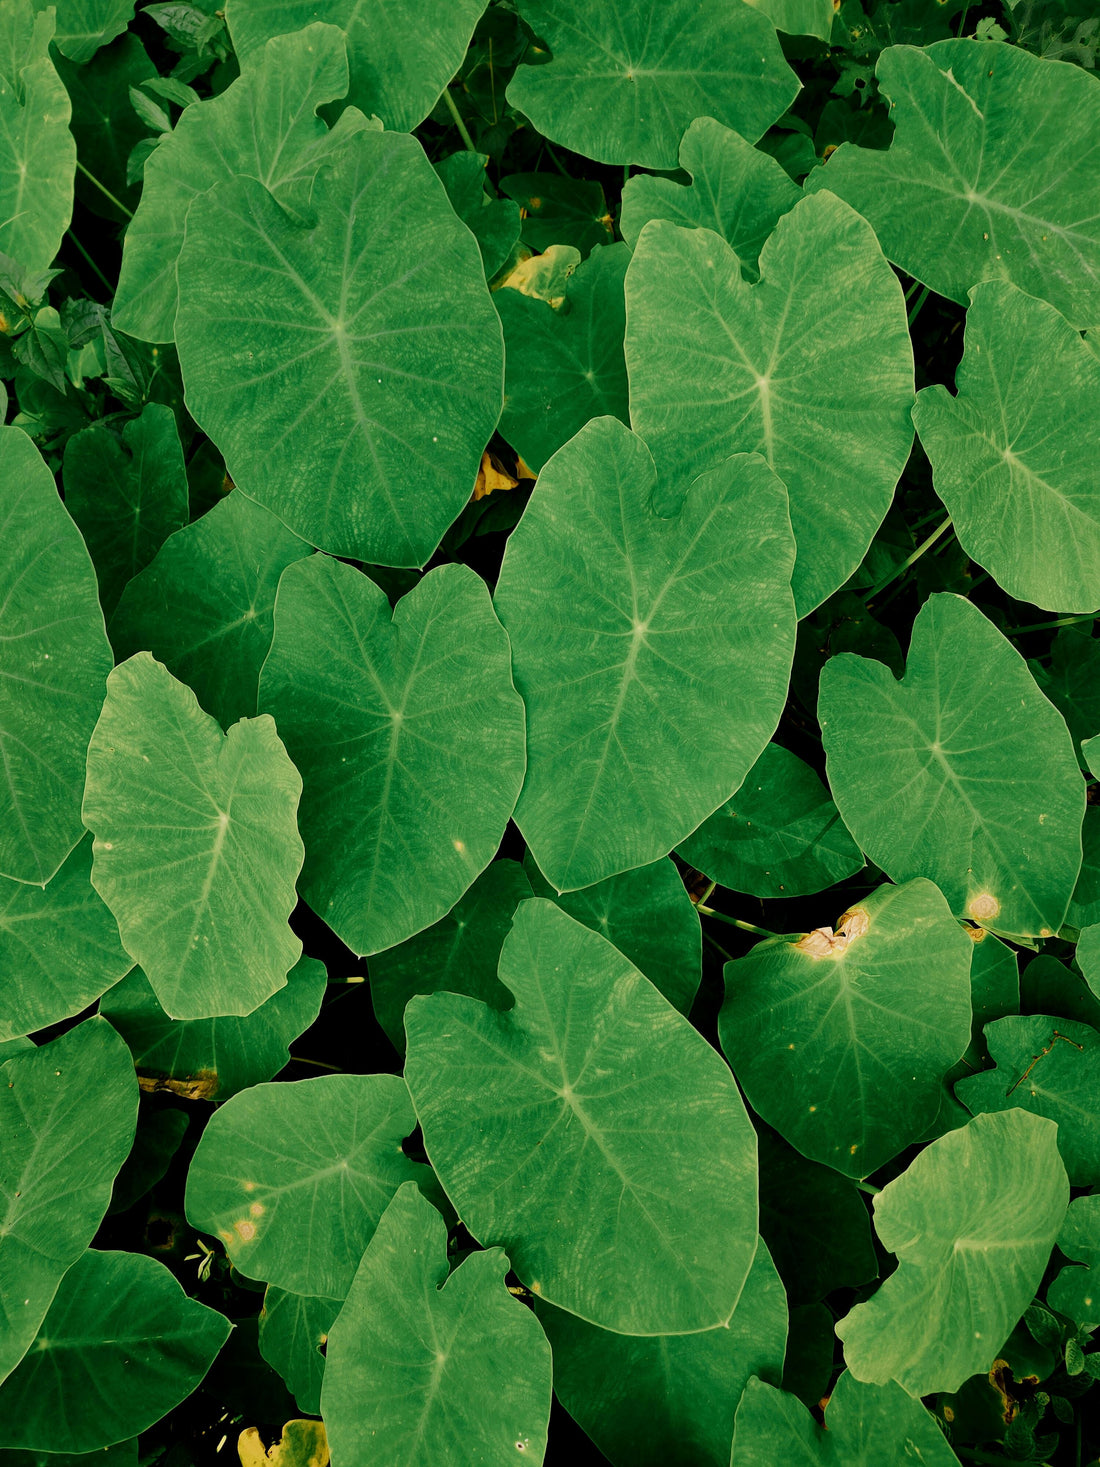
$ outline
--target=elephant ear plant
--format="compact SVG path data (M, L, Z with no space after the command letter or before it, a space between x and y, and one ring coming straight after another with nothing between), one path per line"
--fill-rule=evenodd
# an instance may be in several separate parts
M520 0L1 0L0 22L0 1467L476 1467L588 1461L619 1467L858 1467L1100 1464L1100 29L1083 0Z

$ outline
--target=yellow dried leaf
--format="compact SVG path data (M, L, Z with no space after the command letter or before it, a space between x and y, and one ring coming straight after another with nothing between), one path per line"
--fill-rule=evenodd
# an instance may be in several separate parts
M219 1076L215 1070L201 1070L194 1075L179 1079L168 1077L162 1075L138 1074L139 1089L143 1092L152 1094L167 1091L188 1100L198 1099L212 1100L220 1088Z
M552 245L542 253L520 261L494 288L509 288L546 302L556 310L565 302L566 282L581 260L580 252L569 245Z
M473 503L496 491L504 491L514 489L519 482L517 478L508 472L498 460L487 450L483 453L472 496Z
M329 1460L329 1450L323 1422L306 1419L295 1419L284 1424L281 1440L265 1450L259 1431L254 1427L243 1430L238 1439L238 1451L241 1467L327 1467Z

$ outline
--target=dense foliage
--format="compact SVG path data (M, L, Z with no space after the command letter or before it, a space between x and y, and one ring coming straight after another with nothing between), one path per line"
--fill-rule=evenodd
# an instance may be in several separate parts
M1042 1463L1079 1467L1100 1457L1100 573L1100 15L1088 0L294 0L0 0L0 1467L200 1467L239 1455L243 1467L436 1467L590 1459L620 1467Z

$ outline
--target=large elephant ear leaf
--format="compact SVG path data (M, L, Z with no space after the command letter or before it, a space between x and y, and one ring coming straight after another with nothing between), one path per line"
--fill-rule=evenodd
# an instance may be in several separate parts
M732 1078L716 1052L613 946L543 898L522 903L501 955L500 980L515 996L515 1007L504 1012L448 992L415 997L406 1010L407 1054L405 1073L430 1160L466 1226L482 1244L505 1246L514 1269L534 1294L603 1328L630 1335L679 1334L726 1324L740 1296L757 1244L756 1141Z
M509 1264L500 1248L472 1254L450 1273L445 1222L413 1185L404 1185L389 1204L363 1256L342 1309L329 1333L320 1403L333 1451L341 1461L413 1464L456 1460L455 1442L464 1461L543 1463L551 1397L551 1350L533 1314L511 1296L503 1281Z
M503 349L500 323L489 297L477 242L453 212L439 178L416 140L404 134L360 130L334 149L313 183L307 222L290 214L261 182L249 177L228 178L192 201L178 267L180 301L175 330L189 409L218 447L238 488L273 511L296 533L320 548L371 563L407 567L424 565L473 492L479 461L502 407Z
M966 318L964 355L956 376L956 397L939 384L921 391L912 417L931 462L936 490L950 512L960 544L1013 597L1056 612L1094 612L1100 605L1100 489L1096 486L1093 427L1100 396L1100 359L1056 309L1009 284L989 283L974 288Z
M520 15L554 53L547 64L520 67L508 87L508 101L529 117L537 129L551 139L602 163L635 164L653 169L675 170L679 137L694 117L710 115L754 142L786 110L801 87L785 60L771 23L747 6L726 4L724 0L668 0L657 8L641 0L610 0L595 6L583 0L519 0Z
M5 527L0 557L0 602L3 608L3 637L0 641L0 677L19 694L0 703L0 876L46 886L81 838L80 793L89 739L101 707L112 658L98 598L95 573L86 546L58 496L52 474L29 437L18 427L1 427L0 432L0 519Z
M653 220L642 230L627 276L627 359L632 426L647 441L663 480L686 482L735 452L761 453L787 487L798 556L792 583L800 617L811 611L852 575L884 517L912 445L913 357L901 287L868 223L832 194L804 198L780 218L759 257L760 280L749 285L733 248L711 230Z
M876 1194L874 1205L875 1228L884 1247L898 1256L898 1268L868 1301L857 1305L837 1326L849 1369L860 1380L881 1385L895 1379L913 1396L956 1390L970 1375L986 1373L1035 1292L1063 1223L1070 1191L1058 1147L1055 1123L1014 1108L999 1114L982 1115L924 1148L903 1174Z
M426 7L422 0L389 0L384 4L364 4L357 0L234 0L226 6L227 20L237 55L246 63L270 37L296 31L310 20L322 20L344 31L350 68L348 100L368 115L375 114L391 132L409 132L424 121L463 62L475 26L485 7L485 0L438 0Z
M845 199L871 222L889 259L939 293L964 304L971 287L988 280L1007 281L1052 304L1079 329L1100 324L1100 97L1089 74L1075 65L1057 64L1001 42L952 38L927 47L891 46L882 51L877 68L880 89L889 100L896 134L887 151L844 144L807 181L808 190L826 188Z
M831 659L821 673L819 709L830 786L844 822L867 855L898 883L923 875L939 885L955 914L1009 938L1048 938L1060 929L1080 869L1085 790L1065 721L1040 692L1021 656L975 605L956 595L936 594L925 603L915 620L905 676L899 683L883 664L847 653Z
M758 455L738 454L661 502L647 445L615 419L590 421L546 466L506 550L494 601L511 639L516 679L528 714L528 771L515 818L539 867L556 890L575 890L663 857L739 786L775 728L786 694L796 621L789 582L793 552L785 489Z
M110 1205L113 1181L130 1149L136 1126L139 1092L128 1050L106 1021L94 1017L41 1047L14 1051L0 1050L0 1093L0 1193L5 1219L0 1235L0 1314L6 1322L0 1337L0 1382L9 1376L32 1343L64 1275L89 1245ZM89 1104L89 1084L95 1082L94 1106Z

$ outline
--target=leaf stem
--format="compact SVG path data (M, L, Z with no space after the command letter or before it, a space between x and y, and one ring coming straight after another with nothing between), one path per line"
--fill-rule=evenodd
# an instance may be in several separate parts
M930 292L929 287L924 286L917 298L916 303L910 310L908 314L907 321L908 327L911 329Z
M704 930L702 934L708 943L716 950L719 955L727 961L733 961L732 955L716 941Z
M478 152L464 121L461 116L449 88L445 88L442 95L455 123L457 129L466 149L474 153Z
M876 597L889 585L906 571L948 530L952 523L952 518L949 514L932 533L896 568L873 588L867 600L869 610L870 602Z
M700 904L695 909L702 915L712 917L737 928L766 938L773 938L780 935L769 930L741 920L730 917L726 914Z
M87 264L99 279L110 295L113 291L113 287L110 281L79 240L71 228L66 231L67 234Z
M100 181L78 158L75 165L100 191L109 201L125 215L127 219L132 220L134 216L133 212L109 190Z
M853 1183L859 1190L871 1196L877 1196L882 1189L873 1184L863 1181L857 1180Z
M1080 615L1070 616L1010 629L1006 635L1012 637L1029 633L1055 629L1095 619L1097 613L1089 613Z

